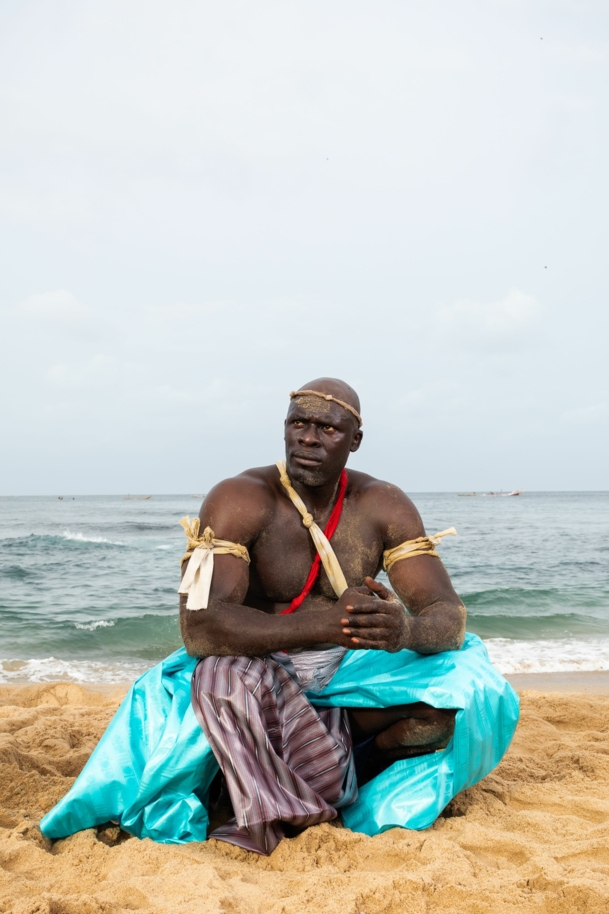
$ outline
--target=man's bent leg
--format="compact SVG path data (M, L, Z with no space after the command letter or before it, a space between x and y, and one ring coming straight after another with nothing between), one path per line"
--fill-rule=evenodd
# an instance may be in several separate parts
M281 665L269 658L227 657L210 657L198 662L192 681L192 701L194 710L226 779L236 818L209 835L259 853L270 854L284 834L284 825L307 826L335 818L337 806L355 800L356 790L351 753L351 742L346 712L340 708L314 709L300 688Z
M454 732L455 709L436 709L422 701L410 704L383 709L350 709L349 715L353 738L355 744L368 741L368 749L365 759L361 759L362 764L358 764L358 778L362 784L374 777L390 764L401 759L427 754L446 747Z

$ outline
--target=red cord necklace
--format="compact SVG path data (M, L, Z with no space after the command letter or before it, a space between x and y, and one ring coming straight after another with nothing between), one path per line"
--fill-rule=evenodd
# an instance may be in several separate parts
M337 499L323 532L328 540L331 540L338 526L342 511L348 480L346 472L343 468L341 473ZM288 614L292 613L299 608L312 589L320 572L321 564L321 559L318 552L314 559L303 590L298 596L293 599L289 607L280 614Z

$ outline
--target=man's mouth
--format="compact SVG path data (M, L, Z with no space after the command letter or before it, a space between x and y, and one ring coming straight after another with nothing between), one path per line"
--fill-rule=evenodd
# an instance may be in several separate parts
M317 467L321 465L322 461L321 459L313 455L309 454L294 454L293 459L297 464L303 467Z

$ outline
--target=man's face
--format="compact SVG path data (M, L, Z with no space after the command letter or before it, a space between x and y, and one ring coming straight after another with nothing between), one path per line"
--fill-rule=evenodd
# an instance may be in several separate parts
M358 449L362 435L355 420L344 408L333 402L313 396L295 397L291 402L285 425L286 459L288 474L292 479L311 487L319 487L335 481L346 464L350 453Z

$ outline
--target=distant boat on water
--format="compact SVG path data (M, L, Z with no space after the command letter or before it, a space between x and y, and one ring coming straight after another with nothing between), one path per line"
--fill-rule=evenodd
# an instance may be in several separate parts
M123 500L147 500L151 499L152 495L148 495L146 496L128 496L123 498Z
M506 497L517 496L523 493L526 490L515 490L508 492L497 492L481 493L483 497Z
M483 497L506 497L517 496L523 493L526 490L515 490L508 492L497 492L479 493L475 492L465 493L456 493L460 497L476 497L479 495Z

